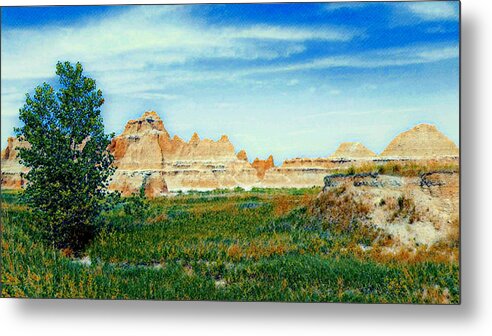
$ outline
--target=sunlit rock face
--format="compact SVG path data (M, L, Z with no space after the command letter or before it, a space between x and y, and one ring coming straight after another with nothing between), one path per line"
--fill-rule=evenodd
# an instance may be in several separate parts
M112 177L112 179L108 189L115 191L119 191L122 195L127 196L134 194L140 194L140 190L143 189L145 196L151 198L162 196L168 193L168 189L166 184L164 171L157 171L117 170Z

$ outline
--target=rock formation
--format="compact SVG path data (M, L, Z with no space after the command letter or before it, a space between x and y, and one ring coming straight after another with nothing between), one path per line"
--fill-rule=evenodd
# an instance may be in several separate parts
M1 184L2 188L11 189L19 189L27 182L21 177L21 173L27 173L28 169L20 164L18 154L18 148L28 148L30 144L26 142L14 137L9 137L7 146L1 153Z
M142 187L147 198L152 198L164 195L169 192L167 186L165 179L165 174L161 171L138 171L116 170L109 187L110 190L118 190L122 195L127 196L134 194L139 194Z
M354 160L361 159L372 159L378 156L373 152L360 143L356 142L345 142L340 144L338 148L329 158L333 160L349 160L356 159Z
M273 156L271 155L265 160L261 160L258 158L255 159L251 165L256 170L258 178L263 179L264 175L265 177L265 172L271 168L275 167L274 162Z
M155 186L160 178L162 182L162 192L181 190L199 189L231 188L238 186L247 187L257 182L256 172L247 161L236 156L234 147L226 136L222 135L218 141L207 139L201 139L197 133L193 134L189 142L186 142L176 135L171 138L159 116L154 111L147 112L140 118L129 121L123 133L113 139L109 148L114 153L117 170L110 187L115 190L121 190L125 195L134 192L146 181L154 181Z
M448 138L437 129L434 125L424 124L420 124L409 130L402 133L395 137L381 154L380 156L384 158L417 158L415 159L442 157L455 157L459 155L458 147Z
M336 169L365 164L368 160L435 159L454 157L458 156L458 148L432 125L421 124L399 135L391 142L379 158L371 151L359 143L342 143L335 153L326 158L298 158L285 160L280 167L275 166L272 155L265 160L256 159L250 164L246 153L243 149L236 154L234 147L226 135L222 135L219 140L202 139L195 132L188 142L176 135L171 137L157 113L149 110L139 118L128 121L123 132L114 138L108 148L115 157L116 171L112 178L109 189L121 191L123 195L137 194L142 187L148 197L156 197L173 191L202 190L241 187L248 189L254 187L265 187L278 188L322 186L324 177ZM15 138L9 138L7 147L1 153L2 177L2 188L19 189L27 182L19 176L21 172L27 172L26 168L19 163L17 147L29 146L26 142L20 141Z
M9 137L7 141L7 146L1 153L1 158L2 162L8 162L17 163L19 148L29 148L29 143L26 142L19 139L15 137Z

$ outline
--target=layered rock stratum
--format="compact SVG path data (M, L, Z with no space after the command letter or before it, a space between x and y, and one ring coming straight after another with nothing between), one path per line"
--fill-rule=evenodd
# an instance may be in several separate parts
M351 165L363 164L369 160L396 160L412 158L419 159L456 157L459 152L455 144L431 125L423 124L397 136L379 157L360 143L343 143L330 157L318 158L297 158L285 160L280 166L275 166L272 155L266 160L255 159L251 164L244 149L237 152L227 136L223 134L218 140L202 139L196 132L187 142L175 134L172 138L166 129L162 120L155 111L147 111L139 118L128 121L122 133L114 138L108 148L114 154L116 171L112 178L109 189L120 191L124 195L137 194L142 187L148 197L154 197L177 191L200 190L241 187L247 189L254 187L263 187L278 188L323 186L324 177L337 169ZM17 147L29 146L26 142L13 138L9 138L7 147L2 151L1 161L2 171L2 188L16 189L21 188L26 182L19 174L28 171L19 162Z

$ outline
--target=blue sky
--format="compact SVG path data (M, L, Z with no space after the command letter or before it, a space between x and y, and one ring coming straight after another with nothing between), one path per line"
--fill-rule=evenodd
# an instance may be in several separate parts
M315 157L329 156L343 141L359 141L375 152L381 152L395 135L421 122L433 123L457 144L459 137L459 3L451 1L441 2L269 4L242 5L26 7L2 8L1 55L1 144L4 148L14 126L18 126L18 109L22 106L25 93L44 81L55 83L54 68L58 60L81 61L88 76L95 78L105 97L103 113L107 130L118 133L122 131L127 120L137 117L152 108L160 114L169 132L188 140L195 131L202 137L218 140L222 134L227 134L237 150L245 149L251 159L272 154L278 163L287 158L304 156Z

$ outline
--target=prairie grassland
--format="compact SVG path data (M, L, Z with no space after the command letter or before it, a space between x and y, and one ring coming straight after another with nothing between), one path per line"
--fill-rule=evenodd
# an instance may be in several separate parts
M379 233L353 226L348 229L338 230L328 226L315 216L312 207L320 188L306 189L255 189L251 191L218 191L206 193L192 193L152 200L146 218L137 219L125 214L122 208L118 208L105 215L110 223L80 256L75 257L68 252L53 251L41 244L37 233L30 222L29 211L17 201L20 194L2 191L2 296L7 297L129 299L270 301L396 303L458 303L460 299L459 290L459 266L456 260L438 258L432 249L424 249L418 253L402 252L391 257L380 253L382 246L375 243ZM366 251L362 246L375 246Z

